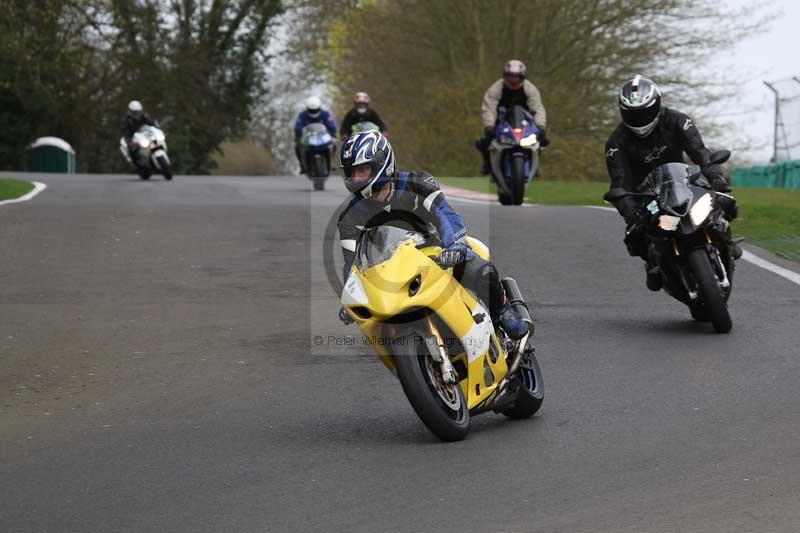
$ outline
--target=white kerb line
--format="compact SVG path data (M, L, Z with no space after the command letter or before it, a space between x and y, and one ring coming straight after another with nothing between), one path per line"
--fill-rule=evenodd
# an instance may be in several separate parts
M780 266L760 257L755 255L751 252L744 250L741 259L759 267L769 271L800 286L800 274L791 270ZM607 211L616 212L616 209L609 207L588 205L583 207Z
M0 206L8 204L18 203L28 201L33 198L41 192L48 187L43 183L37 182L33 182L34 187L31 191L24 195L18 198L0 201Z

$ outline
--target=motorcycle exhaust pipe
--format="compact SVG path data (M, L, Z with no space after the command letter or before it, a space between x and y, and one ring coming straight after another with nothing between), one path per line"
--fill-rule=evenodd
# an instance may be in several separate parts
M516 281L513 278L507 277L500 280L504 289L508 303L514 308L525 321L529 323L530 332L532 335L534 324L529 312L529 310Z
M527 341L534 332L534 323L531 317L526 303L516 281L512 278L508 277L501 280L506 296L508 302L520 315L528 324L528 331L518 344L517 348L510 362L508 374L504 381L508 379L509 376L513 376L517 369L520 363L527 345Z

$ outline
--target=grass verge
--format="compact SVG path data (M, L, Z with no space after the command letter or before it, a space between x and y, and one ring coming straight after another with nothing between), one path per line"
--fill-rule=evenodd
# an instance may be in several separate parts
M779 256L800 263L800 191L779 189L738 188L734 192L740 207L740 218L733 223L734 236L745 237L747 241L769 250ZM538 181L526 190L526 202L549 205L606 205L601 196L609 189L606 183L586 182ZM496 191L495 186L489 182L488 178L473 178L458 177L439 179L444 184L492 194Z
M0 200L5 200L14 199L24 195L33 190L34 186L32 183L25 181L13 179L0 178Z

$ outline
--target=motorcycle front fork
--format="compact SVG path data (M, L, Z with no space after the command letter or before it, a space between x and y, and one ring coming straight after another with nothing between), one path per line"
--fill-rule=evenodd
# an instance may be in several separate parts
M454 385L458 383L458 376L449 358L446 345L436 325L430 315L426 319L428 328L434 337L438 349L433 351L433 359L439 364L444 383L448 385Z

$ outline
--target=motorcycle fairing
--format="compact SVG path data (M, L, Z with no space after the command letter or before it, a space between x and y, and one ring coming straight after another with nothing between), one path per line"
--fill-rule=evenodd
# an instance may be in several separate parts
M395 372L395 363L390 348L404 322L403 317L410 323L430 318L437 321L444 337L458 340L449 351L449 357L456 368L466 368L466 375L459 375L459 383L470 410L491 402L503 377L507 374L508 368L502 347L495 333L488 309L453 277L451 269L443 270L428 256L437 256L442 249L433 246L418 248L409 242L398 247L388 260L360 271L354 264L343 290L342 303L383 363L390 371ZM476 239L467 239L477 255L488 258L488 249ZM409 287L418 277L421 281L418 293L409 297ZM372 341L386 338L386 343Z

